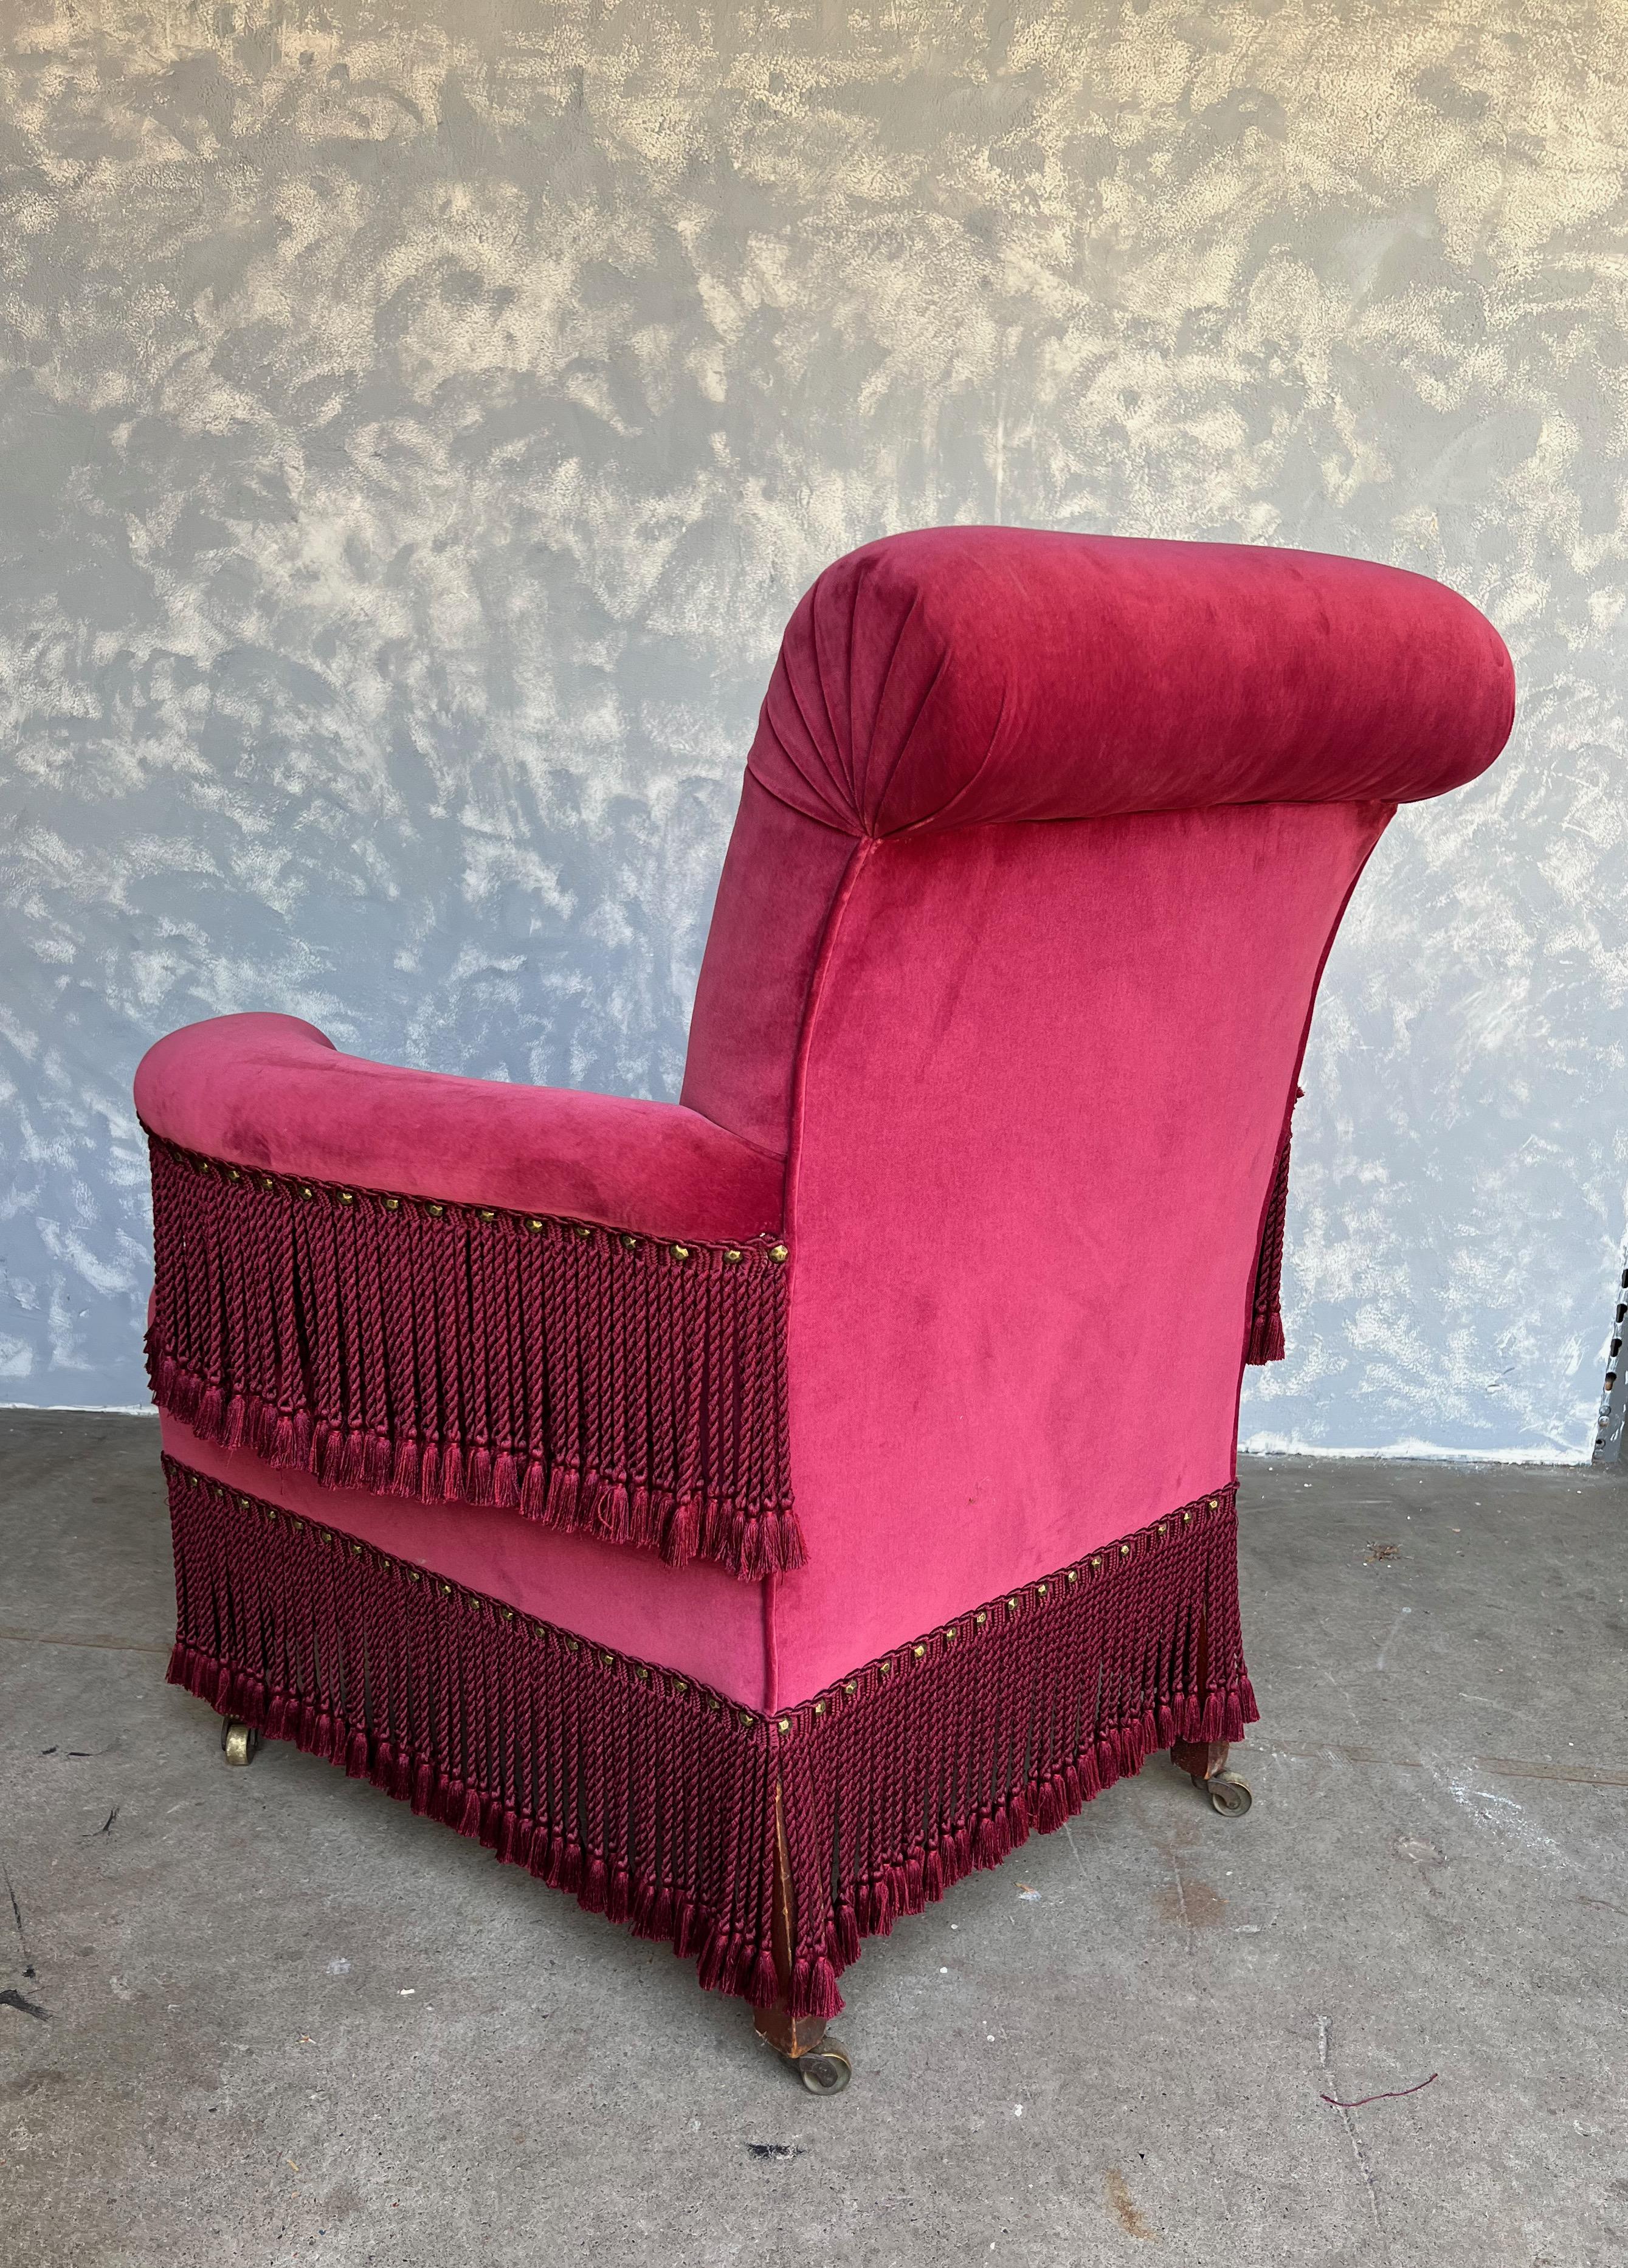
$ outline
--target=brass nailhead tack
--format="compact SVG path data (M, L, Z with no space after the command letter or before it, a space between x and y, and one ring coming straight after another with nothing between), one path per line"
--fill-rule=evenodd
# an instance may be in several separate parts
M425 1208L431 1216L441 1217L445 1208L438 1203L430 1202Z
M382 1200L385 1209L394 1212L399 1209L400 1204L399 1197L393 1196L386 1196Z
M543 1223L541 1218L528 1218L527 1224L528 1229L534 1232L539 1232L543 1228Z
M944 1634L947 1643L954 1643L957 1639L958 1634L956 1627L952 1625L947 1627Z
M623 1248L630 1252L637 1248L639 1240L632 1234L623 1234L620 1240Z
M650 1674L647 1667L642 1664L636 1665L635 1675L642 1682L647 1681Z
M1037 1586L1037 1595L1043 1599L1048 1594L1048 1587L1046 1584L1042 1583Z
M749 1728L753 1722L752 1713L742 1709L740 1712L740 1721L742 1726Z
M980 1610L975 1616L976 1627L982 1628L987 1624L988 1616L987 1610Z
M689 1248L681 1243L674 1243L671 1248L672 1256L675 1260L683 1261L689 1257Z
M789 1734L792 1729L791 1721L788 1718L781 1718L777 1723L777 1731L783 1735Z
M769 1254L770 1260L777 1263L785 1262L789 1256L789 1248L783 1243L777 1243L770 1248Z
M1102 1564L1100 1556L1094 1556L1090 1563L1093 1569L1100 1571Z
M235 1182L241 1178L239 1169L234 1167L228 1167L227 1171L227 1176L229 1180Z
M822 1699L814 1704L814 1715L817 1718L822 1717L825 1712L827 1705Z
M505 1607L501 1609L502 1618L506 1622L512 1623L514 1618L513 1609Z
M615 1659L614 1653L608 1651L604 1651L601 1657L603 1664L608 1668L614 1667Z
M354 1204L354 1193L347 1189L341 1189L338 1193L341 1202L347 1204Z
M918 1660L924 1658L927 1650L925 1645L918 1642L915 1644L912 1649L913 1657Z
M269 1190L274 1189L276 1186L275 1178L269 1175L264 1175L262 1179L262 1186Z
M1009 1613L1015 1613L1018 1609L1019 1602L1017 1596L1014 1594L1008 1597L1006 1603Z
M416 1584L421 1579L420 1572L416 1569L410 1569L409 1572L409 1580Z
M490 1220L495 1219L495 1212L493 1209L479 1209L479 1218L484 1220Z
M879 1675L884 1676L888 1675L891 1671L892 1664L891 1660L883 1660L879 1666Z
M732 1248L726 1249L723 1256L727 1263L735 1263L741 1262L743 1256L740 1249Z
M1131 1556L1131 1546L1127 1543L1122 1543L1120 1549L1120 1556L1123 1557Z
M681 1678L675 1678L674 1682L674 1690L675 1693L681 1695L689 1690L687 1681Z
M1208 1508L1213 1510L1218 1509L1218 1499L1214 1498L1208 1499Z
M1190 1524L1193 1516L1190 1510L1183 1513L1182 1517L1183 1525Z
M1158 1532L1162 1536L1168 1533L1168 1528L1166 1523L1160 1523Z
M444 1595L452 1595L453 1587L448 1583L444 1583L440 1586Z
M571 1636L565 1636L564 1641L567 1650L574 1655L578 1650L578 1641Z
M352 1556L358 1557L362 1556L363 1548L360 1543L353 1543L351 1548Z
M585 1224L575 1224L575 1233L578 1238L586 1241L591 1237L592 1233L591 1227Z
M303 1198L309 1199L314 1197L314 1190L309 1184L302 1184L300 1192Z
M851 1697L857 1692L858 1687L857 1681L851 1680L844 1683L843 1691Z
M238 1500L240 1506L247 1509L250 1506L251 1499L247 1495L239 1495Z
M1070 1587L1076 1585L1078 1579L1078 1571L1070 1569L1067 1572L1066 1580Z

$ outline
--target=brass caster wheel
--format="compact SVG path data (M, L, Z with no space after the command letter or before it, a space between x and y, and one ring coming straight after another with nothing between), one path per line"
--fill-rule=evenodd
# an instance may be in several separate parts
M259 1746L259 1736L249 1726L238 1720L227 1719L223 1723L222 1747L225 1762L232 1766L246 1766L250 1764Z
M1236 1771L1222 1771L1212 1774L1204 1784L1213 1808L1225 1816L1237 1818L1245 1815L1251 1808L1253 1795L1248 1784Z
M796 2068L802 2084L809 2092L821 2095L834 2095L847 2088L851 2076L851 2068L847 2053L837 2042L828 2039L815 2051L796 2058Z

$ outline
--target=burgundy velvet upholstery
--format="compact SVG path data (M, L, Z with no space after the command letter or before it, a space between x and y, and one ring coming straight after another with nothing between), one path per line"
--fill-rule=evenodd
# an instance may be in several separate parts
M1458 595L1423 578L1358 561L1254 548L954 527L889 538L850 554L821 574L792 615L765 701L697 991L681 1100L764 1147L785 1147L793 1073L810 982L829 909L858 842L930 830L1234 805L1420 800L1463 784L1493 760L1513 722L1514 673L1498 633Z
M859 1941L1175 1741L1236 1738L1254 1708L1241 1656L1232 1530L1237 1405L1247 1341L1263 1332L1256 1262L1280 1234L1282 1145L1321 973L1349 895L1397 804L1448 792L1492 762L1513 721L1513 673L1498 634L1462 599L1418 576L1314 554L954 528L872 543L827 570L795 610L762 710L699 981L679 1106L437 1077L359 1061L284 1015L223 1017L160 1041L137 1073L140 1116L203 1177L226 1161L225 1206L159 1224L191 1265L189 1380L165 1416L188 1630L171 1675L403 1793L564 1888L699 1957L704 1982L824 2015ZM283 1330L260 1415L298 1440L287 1351L372 1269L375 1290L404 1253L453 1250L403 1205L356 1190L558 1218L464 1223L467 1278L384 1288L346 1361L430 1380L443 1337L480 1426L483 1498L433 1503L342 1484L357 1469L312 1450L308 1472L232 1446L246 1381L208 1372L219 1313L248 1314L292 1253L326 1253L323 1299ZM729 1565L704 1564L719 1506L673 1482L701 1562L665 1565L629 1502L648 1478L602 1445L563 1475L582 1535L551 1532L562 1407L597 1409L630 1345L651 1376L674 1346L640 1303L638 1240L666 1240L651 1269L687 1331L657 1403L693 1474L702 1435L741 1472ZM482 1719L485 1774L508 1752L476 1632L512 1670L527 1644L585 1713L560 1755L479 1786L454 1708L416 1761L365 1716L366 1614L389 1618L398 1660L431 1592L446 1596L440 1668ZM566 1377L535 1401L530 1487L483 1477L526 1379L485 1358L477 1314L507 1300L506 1344L552 1329L537 1284L545 1263L571 1293ZM670 1881L662 1789L732 1786L693 1882ZM799 1912L794 1976L776 1968L768 1928L782 1803ZM197 1221L261 1222L215 1309ZM774 1329L729 1325L729 1298L759 1270ZM394 1472L388 1423L344 1445ZM748 1467L774 1407L780 1477ZM763 1574L767 1521L796 1540Z
M788 806L848 834L884 836L913 830L1277 801L1406 801L1440 795L1473 777L1492 761L1514 721L1514 674L1498 633L1459 596L1428 579L1358 560L1259 548L1044 534L1003 528L947 528L882 540L849 555L821 576L793 613L766 699L749 768Z
M1339 912L1390 806L1281 804L1028 827L982 827L866 843L807 1028L789 1211L792 1467L808 1564L776 1583L779 1703L816 1690L840 1670L1230 1480L1254 1255L1316 979Z
M151 1048L137 1070L134 1096L144 1125L185 1149L245 1166L430 1198L565 1215L659 1237L748 1238L781 1226L782 1162L687 1108L399 1069L341 1053L315 1027L284 1014L226 1015L179 1029Z

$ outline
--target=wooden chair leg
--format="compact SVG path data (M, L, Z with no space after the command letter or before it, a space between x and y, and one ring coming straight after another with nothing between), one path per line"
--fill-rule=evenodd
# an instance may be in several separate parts
M1213 1808L1225 1816L1240 1817L1251 1808L1252 1794L1247 1782L1236 1772L1226 1769L1231 1743L1223 1739L1207 1742L1176 1741L1170 1750L1175 1767L1189 1773L1197 1786L1207 1794ZM1207 1621L1200 1617L1197 1649L1197 1690L1203 1695L1208 1685Z
M1207 1742L1179 1741L1173 1744L1171 1754L1177 1767L1190 1774L1197 1784L1203 1786L1225 1766L1231 1745L1227 1741L1219 1740Z
M804 2086L815 2094L836 2094L847 2086L851 2070L845 2051L828 2032L825 2018L793 2017L789 2005L796 1911L780 1792L777 1787L775 1800L776 1857L771 1926L772 1950L780 1991L776 2003L753 2010L755 2033L796 2069Z

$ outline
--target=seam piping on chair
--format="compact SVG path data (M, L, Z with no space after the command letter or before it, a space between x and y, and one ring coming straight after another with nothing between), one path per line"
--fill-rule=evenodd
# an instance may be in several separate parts
M814 1028L842 924L856 885L876 845L873 837L858 837L828 916L807 998L794 1063L783 1210L784 1233L792 1255L787 1264L785 1340L789 1368L798 1253L795 1219L807 1068ZM777 1587L770 1584L765 1595L766 1653L777 1682ZM794 1461L795 1448L788 1430L788 1453ZM777 1705L771 1691L770 1706Z

